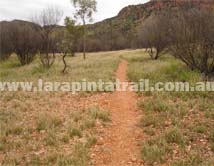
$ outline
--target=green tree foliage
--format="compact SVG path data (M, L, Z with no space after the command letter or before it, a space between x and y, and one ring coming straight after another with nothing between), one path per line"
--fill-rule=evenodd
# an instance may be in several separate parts
M83 24L83 50L84 54L83 55L84 59L86 59L86 39L87 29L86 24L88 19L90 21L92 20L92 16L95 11L96 13L97 7L96 9L97 4L96 0L71 0L71 1L76 9L76 12L75 17L81 19Z
M74 56L77 51L79 50L80 40L82 38L83 34L83 26L79 25L76 25L76 21L71 18L67 17L65 19L65 24L68 38L69 38L72 44L72 48L70 48L72 56Z

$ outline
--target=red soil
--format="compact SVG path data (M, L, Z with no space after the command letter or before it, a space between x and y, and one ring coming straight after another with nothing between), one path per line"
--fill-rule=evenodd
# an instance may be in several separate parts
M92 155L92 159L93 165L98 166L127 166L125 165L139 166L144 165L140 159L139 152L140 152L139 145L139 139L143 137L141 137L142 133L140 129L137 125L139 121L140 116L140 112L137 112L137 95L133 92L128 91L124 92L115 92L108 97L108 99L101 101L101 106L106 109L110 110L112 121L112 125L107 128L98 130L101 136L98 140L97 144L93 150ZM126 72L128 63L123 60L120 64L118 70L116 74L117 78L121 81L127 81L126 76Z

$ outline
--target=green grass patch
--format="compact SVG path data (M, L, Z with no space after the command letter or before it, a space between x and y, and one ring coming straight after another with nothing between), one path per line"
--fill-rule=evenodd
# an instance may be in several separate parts
M138 92L139 96L142 97L138 105L142 112L142 118L140 122L140 125L146 135L146 140L142 140L141 155L145 166L156 165L189 166L192 165L196 166L212 165L213 162L212 155L214 147L212 130L214 125L213 120L213 100L214 94L210 92ZM192 71L188 68L180 61L168 55L165 55L156 61L149 59L148 54L144 52L132 54L123 56L129 61L128 78L132 81L138 81L141 79L149 79L151 86L158 82L168 82L172 81L181 82L188 82L192 85L197 82L201 82L201 75L196 71Z
M46 81L81 81L85 79L89 81L98 81L100 78L104 81L110 81L114 80L114 73L118 67L119 61L119 56L116 52L104 53L88 53L87 59L83 60L82 56L78 53L76 57L67 57L66 60L69 66L66 74L62 74L61 72L63 68L63 64L61 55L57 55L57 57L54 65L48 70L43 68L38 57L29 65L24 66L20 66L18 61L16 58L12 57L8 60L4 62L0 63L0 70L1 68L0 76L0 80L7 81L24 81L22 80L31 81L37 81L38 79L42 79Z

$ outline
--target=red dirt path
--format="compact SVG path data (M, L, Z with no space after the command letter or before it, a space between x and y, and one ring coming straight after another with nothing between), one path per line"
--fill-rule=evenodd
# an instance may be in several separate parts
M134 92L127 91L125 92L115 92L109 96L109 98L104 101L101 101L101 106L109 110L111 114L112 124L110 127L103 129L98 130L101 136L98 140L97 144L93 150L92 155L92 159L93 165L98 166L124 166L128 165L135 166L142 166L143 162L138 158L140 158L139 153L140 151L138 143L140 138L142 138L142 133L140 129L137 125L139 121L140 116L140 112L137 111L137 98ZM126 77L126 73L128 64L125 60L122 60L116 73L116 77L121 81L127 81Z

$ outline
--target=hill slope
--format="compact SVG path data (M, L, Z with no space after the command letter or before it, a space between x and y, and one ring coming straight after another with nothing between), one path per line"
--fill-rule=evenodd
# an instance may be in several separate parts
M144 4L128 6L122 9L116 17L110 18L100 22L94 24L89 26L90 38L90 42L89 48L95 50L101 48L105 50L129 48L138 47L138 44L136 40L136 34L138 27L142 25L145 19L161 10L169 9L170 10L175 9L179 7L188 8L194 8L192 7L201 8L214 7L214 0L152 0Z
M214 0L152 0L144 4L128 6L122 9L117 16L105 20L88 26L88 42L87 51L115 50L127 48L134 48L139 46L136 40L136 33L139 26L142 25L145 20L146 19L153 14L161 10L177 8L178 7L192 8L193 7L201 8L208 7L214 7ZM11 22L7 22L7 24L13 23L19 24L23 24L28 22L16 20ZM78 51L81 51L81 45L80 47ZM0 24L1 26L1 21Z

